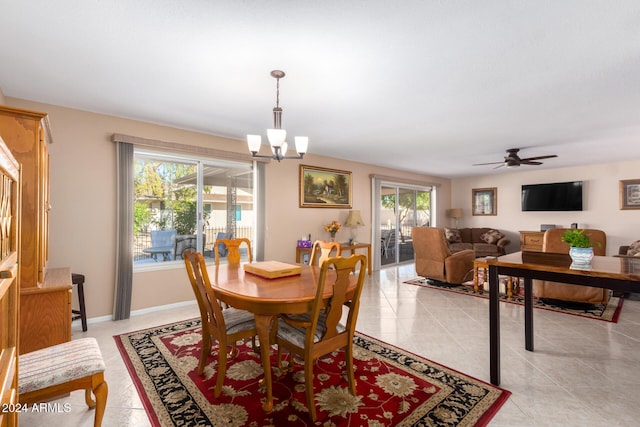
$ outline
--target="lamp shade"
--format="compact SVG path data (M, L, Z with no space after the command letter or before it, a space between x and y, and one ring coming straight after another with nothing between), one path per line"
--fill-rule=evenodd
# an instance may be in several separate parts
M448 216L452 218L457 219L461 218L463 216L463 212L462 208L453 208L448 210Z
M359 210L351 210L348 214L345 224L346 226L355 227L360 226L364 226L364 223L361 217L360 212Z
M247 135L247 141L249 149L249 151L253 152L257 152L260 151L261 143L261 136L259 135Z
M285 142L286 136L286 130L282 129L276 129L267 129L267 137L271 146L274 147L279 147Z
M296 136L294 139L297 153L305 153L307 152L308 144L308 137L302 136Z

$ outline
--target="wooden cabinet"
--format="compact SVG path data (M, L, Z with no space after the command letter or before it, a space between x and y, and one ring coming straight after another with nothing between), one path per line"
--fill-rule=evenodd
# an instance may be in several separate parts
M0 137L0 388L0 405L10 410L0 410L0 426L12 426L17 425L17 412L11 410L12 406L18 404L18 312L19 290L18 241L20 231L20 183L19 166Z
M15 158L21 164L22 174L22 204L21 209L22 231L20 257L21 288L33 287L44 281L48 250L49 180L49 158L48 145L51 138L48 121L48 116L44 113L25 110L4 106L0 106L0 135Z
M20 306L20 354L70 340L71 336L71 274L61 280L58 274L54 280L47 280L47 272L50 198L49 185L49 145L51 138L48 116L44 113L5 106L0 106L0 135L15 158L21 164L22 198L20 209L21 226L20 251L20 287L21 291Z
M71 285L71 272L69 268L49 268L44 283L36 287L20 289L20 354L26 353L71 340L72 294Z
M521 251L543 252L542 251L544 233L543 231L520 231L520 247Z

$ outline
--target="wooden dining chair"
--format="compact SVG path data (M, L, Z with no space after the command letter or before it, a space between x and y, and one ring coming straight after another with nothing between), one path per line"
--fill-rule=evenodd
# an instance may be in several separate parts
M333 256L337 257L341 256L341 244L337 242L329 242L320 240L316 240L313 245L309 261L309 265L314 266L321 266L323 262ZM333 251L336 253L332 255Z
M260 354L255 342L256 331L253 313L231 307L223 309L220 304L211 285L207 271L203 255L195 250L189 249L182 253L189 279L197 300L202 320L202 338L203 342L198 370L198 375L203 375L205 364L211 351L212 339L217 340L219 347L216 387L214 393L215 398L220 395L226 372L227 348L231 345L230 358L235 358L238 353L236 342L243 339L252 338L253 350Z
M226 247L227 251L227 259L230 264L239 264L241 259L240 248L241 244L244 243L246 244L248 253L248 261L251 262L253 261L252 251L251 247L251 243L249 239L245 238L228 239L217 239L214 245L215 260L216 264L219 264L220 254L220 246Z
M348 258L336 257L330 258L323 263L320 270L317 289L311 312L301 315L280 315L275 340L278 347L278 366L282 371L282 348L287 349L289 353L297 354L304 359L304 372L307 404L312 420L316 421L313 384L313 365L315 360L338 349L344 348L349 389L352 395L356 395L353 361L353 340L359 308L359 301L364 282L366 267L366 256L358 254ZM352 294L348 292L353 274L357 274L357 282ZM348 312L345 325L340 322L344 309ZM330 293L327 302L325 292ZM293 363L292 357L288 365Z

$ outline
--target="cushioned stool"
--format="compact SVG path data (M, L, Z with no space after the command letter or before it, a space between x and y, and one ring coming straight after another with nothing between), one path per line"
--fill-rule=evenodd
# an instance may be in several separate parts
M107 402L108 386L104 379L104 373L105 365L99 347L95 338L82 338L31 352L19 356L19 402L25 404L40 403L60 396L75 390L85 389L85 400L89 408L95 408L94 427L100 427ZM91 396L92 391L95 397L95 402Z

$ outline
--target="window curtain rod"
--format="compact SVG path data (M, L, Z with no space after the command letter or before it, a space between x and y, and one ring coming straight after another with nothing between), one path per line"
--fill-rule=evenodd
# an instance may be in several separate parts
M248 153L242 153L211 148L157 140L122 134L115 133L111 136L113 142L129 143L136 147L142 147L172 151L205 157L209 157L227 160L250 162L254 161L266 163L269 163L271 159L265 158L254 158Z
M370 174L369 176L372 181L375 180L393 183L403 185L410 185L420 187L430 187L437 188L443 185L439 183L428 182L411 179L396 177L374 174Z

